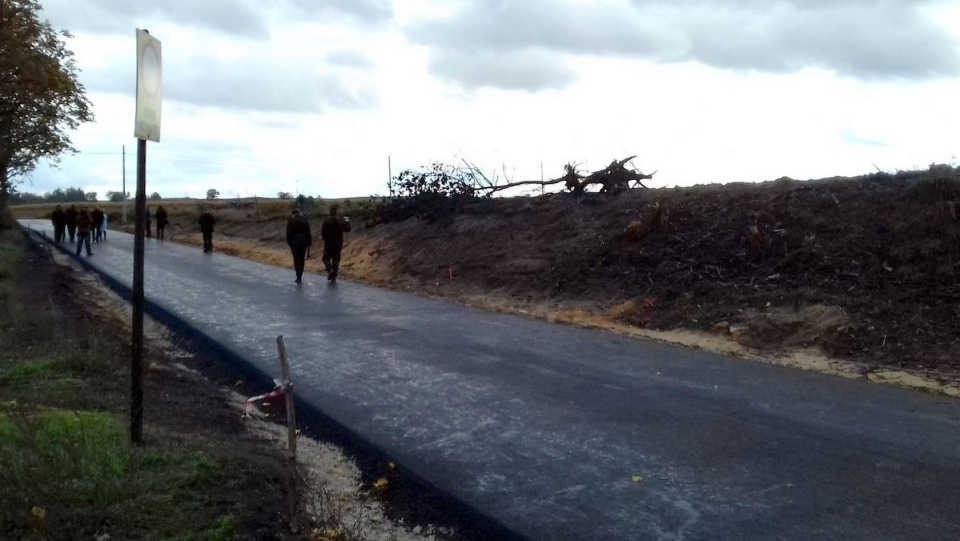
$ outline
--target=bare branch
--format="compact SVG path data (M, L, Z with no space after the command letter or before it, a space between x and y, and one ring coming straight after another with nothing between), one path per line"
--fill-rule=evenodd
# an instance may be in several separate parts
M651 179L656 172L649 174L644 174L634 169L625 167L636 155L620 160L615 160L606 168L593 172L586 176L579 173L577 164L568 163L564 167L565 174L559 178L543 181L530 180L515 182L511 182L501 185L495 183L477 187L477 191L486 196L509 189L525 186L538 186L542 187L561 183L565 183L567 189L573 193L579 195L585 192L587 187L599 184L601 193L618 193L631 189L648 187L641 181Z

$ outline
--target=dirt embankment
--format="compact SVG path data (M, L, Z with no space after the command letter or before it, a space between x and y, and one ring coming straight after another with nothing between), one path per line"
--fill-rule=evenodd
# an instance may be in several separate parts
M348 278L512 312L608 327L641 334L657 331L671 339L689 332L715 336L699 343L725 343L719 350L769 357L803 349L848 363L842 371L862 378L904 369L945 382L960 380L960 224L960 182L956 169L942 168L927 172L804 181L786 179L760 184L707 185L688 188L636 190L616 196L589 194L579 199L567 194L479 201L445 223L410 220L365 227L365 216L354 216L355 229L346 242L341 272ZM283 242L284 218L263 219L243 209L220 209L215 244L222 251L288 266L290 257ZM190 212L174 216L175 239L200 244ZM308 264L308 271L322 271L316 256ZM311 224L318 230L320 217L314 215Z
M952 170L950 175L884 176L802 182L784 180L757 185L734 185L638 191L611 198L598 195L579 201L564 195L493 202L485 214L460 215L448 226L409 222L380 226L353 236L345 257L348 267L364 279L444 293L488 296L520 309L544 303L560 310L581 310L636 327L665 330L683 329L718 332L749 348L772 351L815 346L831 356L879 368L907 368L956 375L960 369L960 225L957 218L960 184Z

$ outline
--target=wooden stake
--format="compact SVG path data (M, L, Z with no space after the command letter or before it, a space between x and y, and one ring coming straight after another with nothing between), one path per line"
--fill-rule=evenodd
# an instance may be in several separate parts
M292 383L290 376L286 353L282 335L277 338L282 383L288 387L284 393L287 418L288 446L289 450L289 467L288 516L291 533L298 533L297 520L297 461L296 421Z

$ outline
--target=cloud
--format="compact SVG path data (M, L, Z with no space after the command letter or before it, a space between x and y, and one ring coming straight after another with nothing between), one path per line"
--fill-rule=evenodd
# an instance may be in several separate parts
M858 79L922 79L960 74L959 46L949 33L923 14L923 8L933 4L933 0L878 1L856 0L745 0L722 2L706 0L616 0L608 2L585 2L581 0L529 0L521 3L504 0L463 0L444 16L416 21L405 29L410 41L430 47L436 58L432 66L437 75L447 77L456 73L448 59L456 53L464 61L471 55L523 55L535 50L542 61L555 65L566 55L589 55L644 59L662 63L696 62L716 68L781 73L815 66ZM477 79L466 66L457 81L466 86L485 86L490 78ZM541 88L535 84L529 90Z
M437 77L468 88L492 87L510 90L522 90L533 91L562 88L576 79L575 73L563 63L561 58L542 50L524 50L508 54L501 54L489 51L467 52L455 50L443 50L434 54L429 66Z
M181 62L176 69L168 62L164 67L163 102L177 101L190 105L245 111L292 113L320 113L329 109L362 109L375 107L378 102L377 94L360 82L350 81L335 74L279 62L248 60L225 61L218 58L195 57ZM125 64L81 73L81 80L89 92L133 96L135 88L134 63ZM130 74L121 77L116 74Z
M277 60L263 59L246 59L227 61L218 58L196 57L182 64L180 70L170 70L164 80L164 98L195 105L227 109L265 111L292 113L319 113L329 108L344 109L356 109L372 107L376 104L376 94L360 85L351 84L335 75Z
M155 0L147 1L113 0L45 0L43 13L58 28L66 28L73 32L87 32L96 34L129 33L136 27L149 28L153 25L164 24L218 31L231 36L264 39L270 37L271 19L293 22L312 22L327 21L332 17L344 16L359 22L378 23L389 21L393 15L390 0L277 0L269 2L258 0Z
M199 2L184 2L177 0L156 0L148 2L121 0L87 0L80 2L73 0L45 0L43 12L55 27L67 29L74 33L110 34L131 33L135 27L151 27L165 22L194 28L216 30L230 35L263 38L268 37L268 29L262 8L244 0L206 0Z
M325 57L319 52L288 49L282 44L265 44L221 38L204 40L204 47L197 46L199 37L186 36L165 42L163 50L163 102L177 101L190 105L234 110L291 113L318 113L331 109L361 109L375 107L378 102L377 93L373 90L371 73L331 68L324 62ZM77 52L78 63L82 66L80 81L89 93L133 96L135 92L136 57L132 50L132 40L116 36L86 36L76 37L71 45ZM124 55L103 55L104 50L124 50L130 51ZM352 59L359 63L363 56Z
M227 0L131 2L127 0L46 0L45 16L61 19L76 36L69 43L81 68L80 80L89 93L132 95L135 89L136 60L133 45L133 28L148 26L163 42L163 98L198 106L233 110L291 113L317 113L332 109L358 109L376 106L378 98L371 85L372 75L367 71L332 69L345 66L368 67L374 64L361 53L362 40L371 32L356 21L377 22L392 17L392 8L387 0L276 0L265 4L257 0ZM338 47L340 52L327 55L328 47Z
M351 50L340 50L328 53L326 59L327 63L337 66L352 68L370 68L374 65L370 58L365 54L359 51Z
M750 2L745 2L751 9L721 12L701 9L688 13L683 24L690 45L683 58L715 67L775 72L793 72L809 66L824 68L856 79L922 79L960 74L960 58L957 53L957 44L947 31L924 17L918 7L922 2L887 2L867 3L849 0L845 2L817 2L801 5L797 2L770 2L769 8L759 9Z
M863 136L854 131L847 129L840 131L840 138L844 141L851 144L874 148L887 148L892 145L888 142L873 138Z
M471 88L491 86L507 89L536 91L546 88L559 88L576 80L573 72L564 66L563 54L653 54L661 42L671 41L660 32L654 24L647 24L634 17L627 21L618 10L591 9L579 7L572 12L562 5L543 0L524 2L467 2L449 18L427 20L412 24L406 29L410 41L432 47L431 70L440 78Z
M289 0L290 4L299 9L301 13L308 16L314 20L319 20L332 12L345 14L360 22L378 23L390 20L393 16L392 2L388 0Z
M506 52L529 48L542 48L565 52L592 54L652 54L670 41L669 36L656 21L643 19L638 12L622 2L602 6L585 6L569 0L529 0L523 3L499 0L461 2L462 7L451 18L430 20L410 25L408 34L412 41L429 45L436 45L467 51L478 48L500 52Z

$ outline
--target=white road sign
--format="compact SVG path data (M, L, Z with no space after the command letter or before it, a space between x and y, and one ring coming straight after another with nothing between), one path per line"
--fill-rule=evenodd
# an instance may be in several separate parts
M137 29L137 76L135 130L135 138L156 142L160 141L162 88L161 53L161 42L154 38L145 30Z

